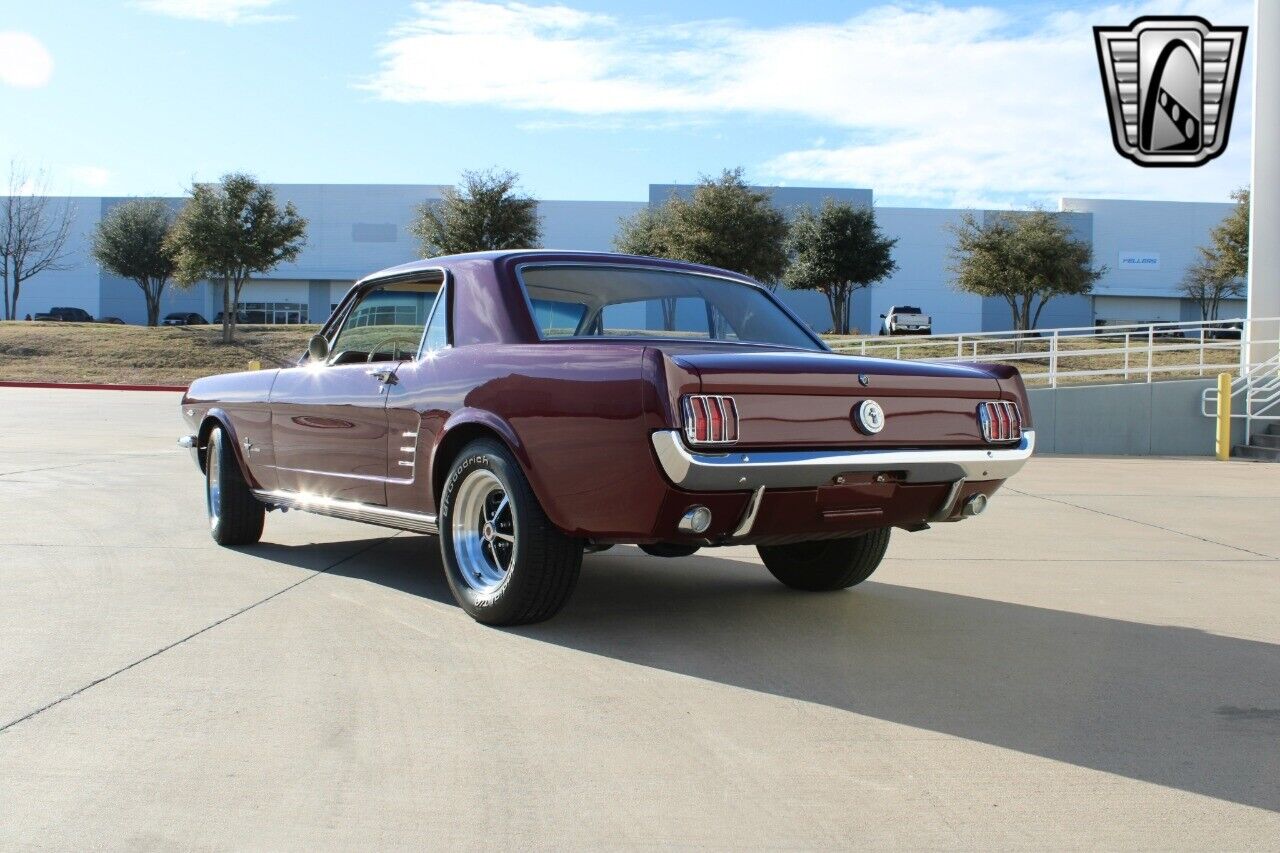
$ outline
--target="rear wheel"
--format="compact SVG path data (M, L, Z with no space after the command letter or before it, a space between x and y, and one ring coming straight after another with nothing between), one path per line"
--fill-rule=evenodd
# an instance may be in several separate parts
M469 444L455 461L442 493L439 537L447 581L459 605L476 620L490 625L515 625L541 621L551 617L564 605L576 584L582 560L583 542L566 536L549 522L519 466L505 446L486 438Z
M241 471L229 438L222 427L215 427L209 435L206 456L206 502L212 538L219 544L225 546L249 545L259 541L263 531L265 508L253 495Z
M810 541L777 546L758 546L758 551L766 567L779 581L791 588L808 591L831 591L851 587L867 579L875 570L883 559L890 537L890 527L872 530L855 538Z

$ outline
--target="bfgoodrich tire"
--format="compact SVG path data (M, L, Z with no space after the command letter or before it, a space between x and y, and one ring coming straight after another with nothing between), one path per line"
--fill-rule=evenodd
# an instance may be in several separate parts
M811 541L777 546L758 546L758 551L767 569L781 582L791 588L808 591L831 591L848 588L864 581L873 573L883 559L890 537L890 527L873 530L855 538Z
M570 596L578 578L583 554L583 541L566 536L549 522L520 468L506 447L495 440L482 439L469 444L454 462L440 498L439 538L447 582L462 609L479 622L491 625L515 625L543 621L557 613Z
M212 538L221 546L239 546L257 543L263 531L265 508L252 494L240 468L231 441L222 427L215 427L209 435L206 453L206 502Z

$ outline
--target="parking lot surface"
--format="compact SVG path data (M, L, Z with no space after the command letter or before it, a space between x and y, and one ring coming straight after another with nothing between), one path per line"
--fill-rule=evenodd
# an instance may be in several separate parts
M981 518L916 534L895 533L886 561L871 581L844 593L809 596L782 588L748 548L708 550L685 560L660 560L626 547L587 557L576 596L553 622L507 631L477 626L450 601L432 538L296 513L269 515L262 545L227 551L208 538L199 474L174 439L181 431L176 394L0 389L0 848L368 849L375 847L1014 847L1275 848L1280 827L1280 467L1194 460L1034 458Z

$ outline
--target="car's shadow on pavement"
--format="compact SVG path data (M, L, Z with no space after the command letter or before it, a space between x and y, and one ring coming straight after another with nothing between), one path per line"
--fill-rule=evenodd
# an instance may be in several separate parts
M836 594L793 593L773 580L762 566L703 553L680 560L651 559L632 547L586 557L578 588L564 611L546 623L507 630L509 636L562 646L719 683L808 702L1265 809L1280 811L1280 646L1177 627L1146 624L876 582ZM402 535L329 571L452 604L432 539ZM293 563L288 553L269 556Z

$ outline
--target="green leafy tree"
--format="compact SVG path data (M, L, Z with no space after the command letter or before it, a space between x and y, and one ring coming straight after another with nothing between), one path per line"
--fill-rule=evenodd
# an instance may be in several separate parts
M538 247L541 239L541 228L536 199L518 192L519 175L512 171L464 171L461 183L455 188L445 189L442 200L425 203L419 207L417 217L409 228L421 241L423 253L428 256L456 254L475 251L532 248Z
M161 296L166 286L177 270L173 247L168 239L174 218L172 211L164 202L157 199L138 199L116 205L99 221L93 236L91 254L103 268L114 275L134 281L142 291L146 304L148 326L158 326Z
M176 218L168 240L176 260L176 280L186 286L203 279L219 280L223 286L223 342L233 342L237 313L236 308L244 282L254 273L266 273L281 263L296 260L304 245L307 220L299 216L293 204L278 205L273 191L248 174L235 173L224 176L218 184L194 184L191 189L191 197Z
M969 213L953 227L952 269L957 289L982 296L1001 298L1009 305L1014 330L1034 330L1045 306L1051 299L1061 296L1088 294L1105 271L1105 267L1094 269L1091 245L1075 238L1060 218L1042 210L998 214L985 224Z
M719 178L703 177L688 199L673 194L661 207L643 209L631 218L623 220L614 246L621 252L682 260L737 271L770 285L777 283L787 266L786 244L787 226L784 216L772 203L768 193L752 189L743 179L743 169L725 170Z
M621 253L650 257L674 257L670 253L664 229L668 227L668 207L664 205L660 207L645 206L631 216L620 220L620 229L614 240L614 247Z
M1243 297L1246 293L1246 283L1248 270L1250 193L1249 188L1242 188L1231 195L1236 204L1231 213L1210 231L1210 245L1199 247L1200 258L1189 266L1179 284L1179 290L1187 297L1198 302L1203 320L1216 320L1222 299Z
M1200 248L1202 254L1215 268L1216 274L1224 280L1236 279L1243 280L1247 277L1249 252L1250 192L1249 188L1242 188L1231 195L1237 204L1230 214L1217 226L1211 230L1211 246Z
M792 289L818 291L827 297L833 321L833 330L839 334L850 334L850 298L854 290L865 287L890 275L898 268L891 254L897 240L885 237L878 227L873 209L836 201L828 198L817 212L807 208L798 211L791 225L787 245L792 261L786 272L785 283Z

